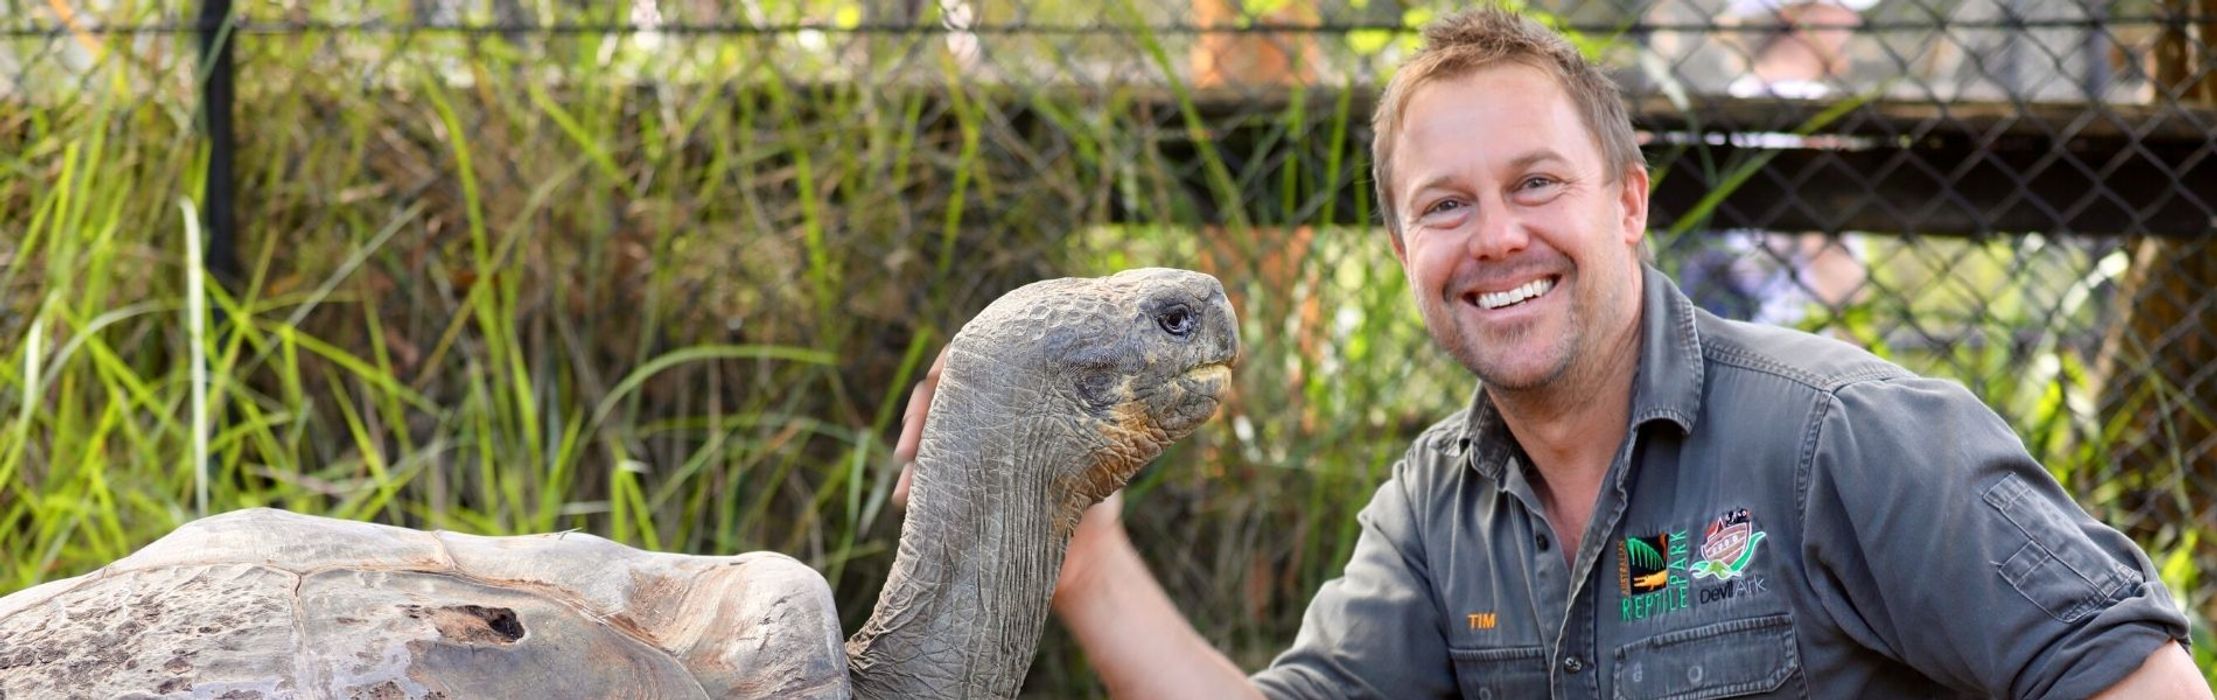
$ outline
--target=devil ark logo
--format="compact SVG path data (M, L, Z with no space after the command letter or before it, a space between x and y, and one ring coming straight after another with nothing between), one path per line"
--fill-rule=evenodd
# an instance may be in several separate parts
M1708 524L1699 551L1702 561L1696 563L1690 568L1694 579L1712 578L1722 581L1740 577L1754 557L1758 546L1765 536L1763 532L1753 529L1749 511L1743 507L1725 513Z

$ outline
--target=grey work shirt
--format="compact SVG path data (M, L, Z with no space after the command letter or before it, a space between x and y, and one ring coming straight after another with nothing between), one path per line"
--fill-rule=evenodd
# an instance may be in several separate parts
M1572 567L1557 549L1522 453L1481 390L1471 406L1424 432L1358 517L1362 533L1342 577L1327 583L1311 603L1295 645L1253 679L1273 697L1651 698L2016 696L2085 698L2123 678L2164 642L2185 639L2186 623L2146 557L2128 538L2090 518L2031 457L2007 424L1959 385L1916 376L1844 343L1794 331L1727 321L1696 310L1667 277L1650 267L1645 274L1641 350L1628 438L1616 454Z

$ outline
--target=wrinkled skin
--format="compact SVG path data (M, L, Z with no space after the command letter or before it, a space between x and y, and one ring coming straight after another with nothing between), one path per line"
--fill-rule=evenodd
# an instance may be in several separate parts
M829 590L821 576L779 553L708 557L643 552L580 533L495 538L408 529L253 509L202 519L99 571L0 597L0 696L350 697L1011 697L1020 686L1042 630L1064 548L1080 513L1213 414L1238 349L1232 312L1213 277L1172 270L1137 270L1106 278L1053 280L1023 287L991 305L955 337L918 457L910 505L893 573L869 622L842 648Z
M857 695L864 697L1008 697L1016 693L1036 646L1069 537L1085 508L1114 492L1146 463L1213 415L1238 349L1235 319L1218 283L1205 275L1158 269L1130 271L1106 278L1052 280L1018 289L987 308L952 341L919 449L908 513L894 572L872 618L847 644ZM992 494L1036 494L1032 497L995 498Z

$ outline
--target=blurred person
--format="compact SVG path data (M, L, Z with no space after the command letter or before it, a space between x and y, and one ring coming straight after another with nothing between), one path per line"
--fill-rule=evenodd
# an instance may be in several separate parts
M1739 98L1773 97L1808 100L1823 99L1838 93L1836 86L1853 61L1845 50L1862 22L1861 12L1876 3L1870 0L1735 0L1725 9L1729 18L1743 22L1761 23L1766 26L1750 47L1748 70L1726 87L1729 94Z
M1844 343L1788 329L1726 320L1697 309L1671 280L1642 260L1650 180L1616 87L1560 36L1507 10L1488 8L1448 16L1425 29L1426 47L1395 74L1374 116L1375 179L1389 239L1432 338L1480 380L1470 405L1421 434L1359 515L1360 536L1342 575L1317 591L1292 647L1249 676L1197 634L1151 575L1118 521L1116 499L1090 510L1070 544L1053 606L1111 692L1130 697L1921 697L1944 696L2211 698L2184 647L2188 625L2142 550L2080 509L1994 413L1957 384L1920 377ZM938 375L936 365L912 395L895 457L912 459Z
M1776 325L1795 326L1804 320L1812 303L1836 311L1856 299L1868 275L1862 262L1864 243L1860 236L1730 230L1714 234L1686 256L1678 277L1683 289L1697 306L1723 317ZM1750 46L1748 68L1725 89L1733 98L1820 100L1836 95L1835 84L1851 62L1845 50L1861 20L1860 12L1876 0L1811 1L1737 0L1727 8L1727 17L1771 25ZM1795 145L1822 145L1820 137L1780 136L1802 142Z

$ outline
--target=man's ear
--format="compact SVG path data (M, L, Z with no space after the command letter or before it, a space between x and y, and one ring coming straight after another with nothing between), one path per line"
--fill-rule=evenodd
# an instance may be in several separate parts
M1640 165L1634 164L1627 167L1620 180L1620 204L1623 212L1622 227L1622 240L1628 245L1637 245L1646 235L1649 197L1651 183L1648 171Z
M1402 235L1396 226L1389 221L1386 226L1396 259L1406 268L1407 262L1406 245Z

